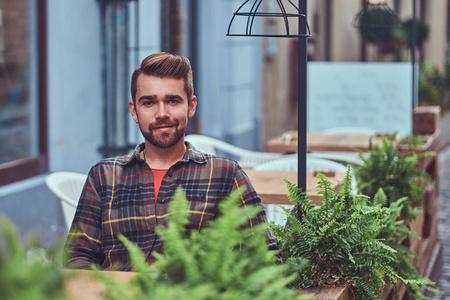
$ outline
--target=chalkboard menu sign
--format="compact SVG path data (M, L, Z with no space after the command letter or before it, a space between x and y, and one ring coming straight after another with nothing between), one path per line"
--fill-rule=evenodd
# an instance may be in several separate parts
M412 67L410 63L324 62L308 62L308 68L307 91L308 95L307 112L307 121L308 131L315 132L338 127L356 127L373 129L381 133L390 133L397 132L402 136L406 136L412 133L412 112L413 108L412 91Z

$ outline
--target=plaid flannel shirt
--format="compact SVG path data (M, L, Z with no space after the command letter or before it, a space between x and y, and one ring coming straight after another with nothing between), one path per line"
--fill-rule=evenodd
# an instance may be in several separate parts
M245 186L246 190L242 197L242 205L261 205L261 201L241 167L233 160L201 153L187 142L187 149L184 157L167 171L161 183L158 199L155 198L152 172L148 165L138 155L145 148L144 144L138 145L133 152L127 155L102 160L91 169L81 195L65 248L67 266L73 268L87 268L92 263L106 270L114 270L131 271L131 266L127 250L118 237L119 232L141 248L149 264L156 261L152 253L161 252L162 241L155 232L155 227L166 225L169 204L177 186L182 186L190 205L190 222L188 230L199 230L216 217L219 203L234 190ZM262 210L257 216L249 221L250 227L267 221L265 211ZM271 232L268 228L268 244L270 249L279 249Z

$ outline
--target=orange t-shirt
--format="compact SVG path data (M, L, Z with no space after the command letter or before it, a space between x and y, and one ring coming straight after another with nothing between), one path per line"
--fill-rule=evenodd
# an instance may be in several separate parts
M167 169L152 169L153 176L154 180L155 198L155 202L158 197L158 195L162 180L164 176L167 171Z

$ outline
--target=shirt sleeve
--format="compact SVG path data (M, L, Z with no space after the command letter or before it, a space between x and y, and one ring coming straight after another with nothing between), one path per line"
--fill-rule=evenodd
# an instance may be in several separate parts
M95 175L92 168L84 186L82 192L64 249L64 255L65 267L69 268L84 269L89 269L91 264L101 267L105 258L102 249L102 218L101 199L97 191L95 184Z
M260 198L252 185L250 180L242 168L238 166L236 170L235 177L235 183L232 190L237 190L245 186L245 191L242 196L242 205L258 205L263 206ZM267 222L266 213L265 209L262 209L255 217L249 220L249 226L255 226ZM272 233L267 223L267 238L269 250L280 250Z

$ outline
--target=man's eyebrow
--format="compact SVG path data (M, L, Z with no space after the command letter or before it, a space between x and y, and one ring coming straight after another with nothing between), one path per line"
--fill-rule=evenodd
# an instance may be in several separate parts
M144 100L152 100L156 98L156 95L145 95L141 96L138 100L138 102L140 102Z
M176 99L181 100L184 98L180 95L176 94L168 94L167 96L166 94L166 99Z

